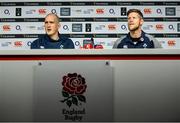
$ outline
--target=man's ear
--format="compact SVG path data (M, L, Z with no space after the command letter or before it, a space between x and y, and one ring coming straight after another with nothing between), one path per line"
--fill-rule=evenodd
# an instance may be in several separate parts
M60 22L58 25L58 28L62 27L61 26Z
M140 23L141 27L143 25L144 21L141 17Z

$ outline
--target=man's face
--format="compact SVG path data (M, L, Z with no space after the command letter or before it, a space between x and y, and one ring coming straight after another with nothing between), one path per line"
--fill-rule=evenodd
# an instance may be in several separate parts
M129 14L128 17L128 27L129 31L135 31L139 29L139 27L140 29L143 23L143 20L137 13L133 12Z
M47 34L47 35L52 36L56 35L57 33L58 35L58 30L60 26L60 24L59 24L55 15L48 15L45 19L44 25L45 23L44 27L45 25L45 30Z

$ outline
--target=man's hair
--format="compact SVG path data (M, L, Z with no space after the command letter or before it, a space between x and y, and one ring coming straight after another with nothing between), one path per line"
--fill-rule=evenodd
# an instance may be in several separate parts
M143 17L143 16L142 12L138 9L129 9L127 13L127 17L130 13L134 12L138 14L142 19Z
M60 21L59 20L59 16L58 15L53 13L50 13L46 15L44 20L45 20L47 16L52 15L54 15L56 17L58 24Z

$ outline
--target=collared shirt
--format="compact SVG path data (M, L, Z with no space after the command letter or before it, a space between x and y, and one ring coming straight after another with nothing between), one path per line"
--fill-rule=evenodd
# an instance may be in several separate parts
M50 38L46 33L45 35L44 35L41 37L37 39L31 43L31 49L74 49L74 45L71 39L68 38L64 36L59 34L59 38L58 40L54 40Z
M152 36L147 34L143 31L142 30L141 36L140 36L138 41L134 41L132 40L133 38L132 39L129 32L126 36L124 36L119 39L114 43L113 48L161 48L161 46L159 42Z

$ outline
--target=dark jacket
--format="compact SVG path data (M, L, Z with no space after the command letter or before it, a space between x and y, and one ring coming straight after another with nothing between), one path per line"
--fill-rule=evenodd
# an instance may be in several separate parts
M52 39L46 34L42 36L31 43L31 49L74 49L74 45L71 39L68 38L64 36L59 34L59 40L56 41Z
M133 42L130 36L130 33L127 34L129 35L124 36L119 39L117 39L113 46L113 48L162 48L160 44L154 37L150 35L145 33L145 32L142 31L141 37L140 37L139 41L135 42Z

